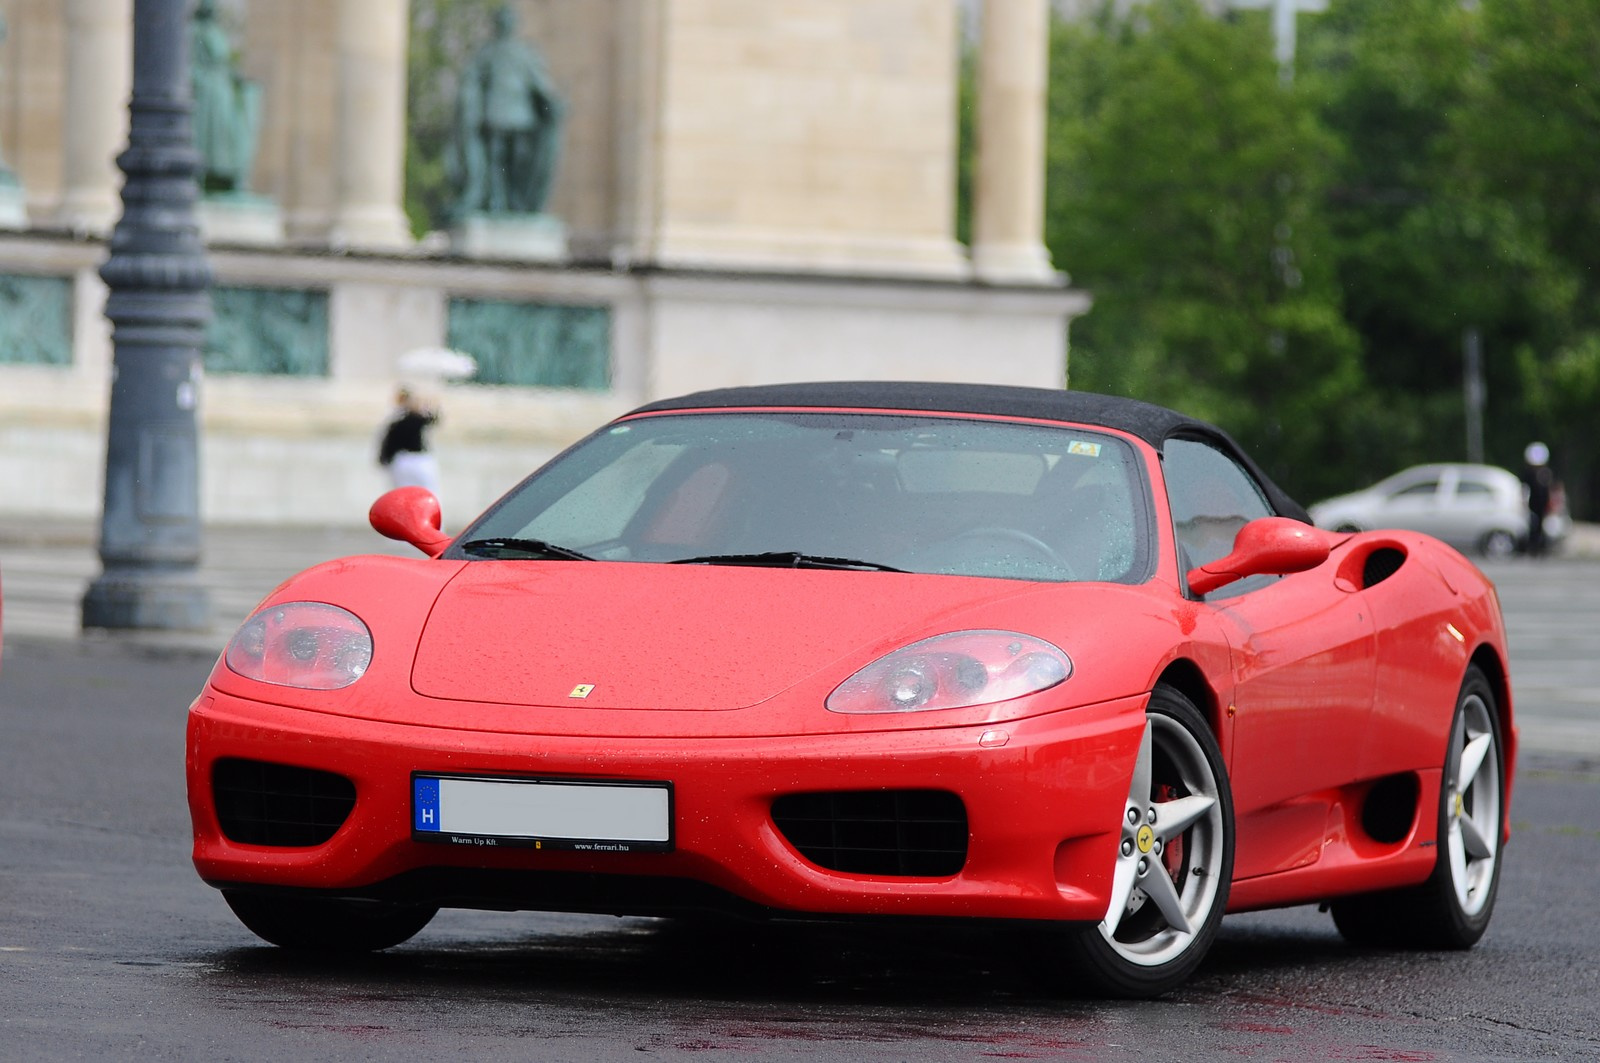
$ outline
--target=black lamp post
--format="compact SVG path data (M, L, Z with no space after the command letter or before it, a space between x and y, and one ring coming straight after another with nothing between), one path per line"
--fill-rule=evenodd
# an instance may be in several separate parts
M111 236L109 257L99 273L110 289L105 313L112 323L114 354L99 553L105 571L89 585L81 603L84 628L204 629L209 623L208 597L198 578L201 543L197 417L205 328L210 318L211 269L200 238L195 207L200 159L192 139L187 0L135 0L129 148L116 160L127 178L122 191L123 213Z

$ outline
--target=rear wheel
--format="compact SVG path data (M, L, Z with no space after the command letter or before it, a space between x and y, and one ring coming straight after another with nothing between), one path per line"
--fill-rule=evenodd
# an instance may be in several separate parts
M1153 692L1147 712L1145 732L1123 812L1110 904L1104 921L1072 938L1073 953L1094 988L1113 997L1150 997L1168 991L1189 977L1212 944L1225 909L1232 875L1234 832L1231 792L1217 743L1204 717L1186 696L1164 685Z
M1468 948L1477 942L1487 928L1496 897L1500 872L1504 790L1504 756L1494 690L1476 666L1468 668L1460 693L1445 755L1438 813L1438 851L1435 869L1427 882L1415 888L1343 899L1330 905L1337 928L1348 941L1365 945L1449 949Z
M385 949L403 943L424 928L437 912L437 908L351 900L273 894L228 890L222 895L241 922L260 938L286 949L332 953L359 953Z

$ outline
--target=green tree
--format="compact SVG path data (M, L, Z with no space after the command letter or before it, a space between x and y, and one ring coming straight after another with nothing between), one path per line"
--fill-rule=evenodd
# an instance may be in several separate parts
M1089 22L1058 21L1053 28L1046 238L1053 256L1095 299L1093 311L1074 323L1069 370L1072 387L1145 397L1217 421L1242 440L1290 492L1313 498L1330 489L1329 456L1343 450L1348 424L1326 411L1355 408L1364 393L1357 336L1343 320L1332 243L1321 216L1324 177L1337 157L1338 144L1322 130L1304 94L1280 85L1265 17L1215 18L1193 0L1154 0L1122 18L1107 7Z
M1488 392L1486 458L1514 466L1521 448L1523 397L1515 350L1549 313L1549 296L1561 286L1541 242L1503 200L1488 193L1462 149L1458 118L1468 101L1470 80L1484 48L1482 18L1457 0L1343 0L1307 26L1301 68L1323 123L1345 146L1326 189L1325 214L1337 241L1338 271L1346 319L1361 336L1364 371L1378 407L1395 412L1368 427L1366 444L1343 469L1351 488L1407 463L1468 458L1463 395L1463 349L1466 330L1477 330L1483 341Z
M1592 517L1600 508L1600 435L1594 427L1600 404L1600 86L1594 74L1600 67L1600 5L1590 0L1484 0L1478 14L1482 29L1480 48L1465 84L1464 100L1452 117L1462 164L1484 196L1500 204L1525 240L1544 257L1526 300L1536 310L1514 347L1521 394L1520 413L1509 425L1521 441L1539 435L1552 444L1553 463L1568 482L1575 514Z

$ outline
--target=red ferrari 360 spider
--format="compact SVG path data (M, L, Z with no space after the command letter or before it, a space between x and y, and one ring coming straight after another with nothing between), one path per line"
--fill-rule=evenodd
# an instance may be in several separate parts
M606 425L531 475L455 538L441 533L438 502L418 487L389 492L372 507L372 524L427 557L359 556L318 565L278 587L231 640L188 715L187 767L196 867L256 935L288 948L367 950L406 941L442 906L659 915L706 909L766 916L960 917L1050 924L1082 973L1108 993L1143 997L1173 988L1201 962L1226 912L1327 901L1340 932L1356 942L1467 948L1483 934L1495 902L1516 743L1502 619L1493 586L1459 553L1417 532L1323 532L1218 428L1150 404L1083 393L971 385L847 383L728 389L649 404Z

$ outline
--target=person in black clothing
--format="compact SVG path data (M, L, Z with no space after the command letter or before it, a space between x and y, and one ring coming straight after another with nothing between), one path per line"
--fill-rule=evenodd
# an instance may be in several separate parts
M426 430L438 420L437 412L424 407L414 393L405 387L397 392L398 411L384 431L378 457L379 464L388 469L394 486L421 486L437 494L439 489L437 463L427 445Z
M1525 486L1528 511L1528 531L1525 546L1527 554L1532 557L1544 556L1547 548L1547 539L1545 531L1545 520L1550 510L1554 476L1548 464L1549 454L1548 448L1541 442L1529 443L1524 453L1525 463L1522 479Z

